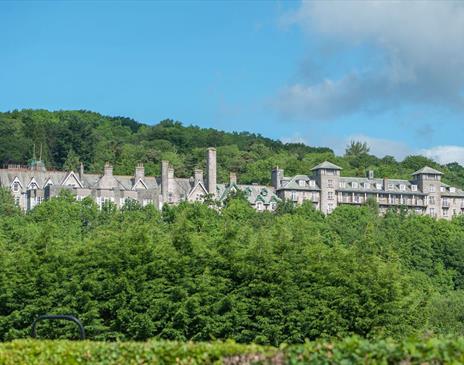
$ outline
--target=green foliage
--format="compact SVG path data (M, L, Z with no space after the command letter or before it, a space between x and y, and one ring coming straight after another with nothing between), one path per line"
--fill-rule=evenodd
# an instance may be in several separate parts
M201 342L152 341L144 342L127 342L55 341L45 341L23 340L4 343L0 344L0 364L5 365L27 364L34 365L82 364L94 365L139 364L187 364L191 365L208 364L242 365L255 364L293 364L297 365L318 364L332 365L355 364L369 365L402 364L418 365L425 364L462 364L464 360L464 338L413 338L402 341L395 341L390 338L373 341L354 336L334 341L322 341L306 342L300 345L283 345L279 348L254 345L241 345L231 341L223 342L214 341L209 343Z
M82 341L78 342L64 341L43 341L23 340L0 344L0 365L9 365L25 364L34 365L58 365L65 364L110 365L123 364L127 365L146 364L157 364L164 365L177 364L182 365L244 364L251 360L257 359L261 360L270 359L276 355L278 349L252 345L240 345L231 341L225 342L201 343L165 341L150 341L145 343L135 342L119 342L115 343Z
M48 168L76 170L82 161L87 172L100 173L106 160L114 164L114 174L132 175L137 162L144 163L147 175L160 175L160 160L169 159L179 177L190 177L195 167L204 168L205 162L204 155L206 147L215 146L218 152L218 180L224 182L228 180L229 171L237 172L241 183L255 183L270 184L270 170L277 165L284 169L287 176L309 172L312 167L325 160L329 160L343 167L343 174L350 176L364 176L367 170L374 170L377 177L410 178L410 174L425 165L437 168L445 173L446 182L460 187L464 187L464 167L454 162L442 167L430 159L420 156L410 156L398 163L391 155L381 159L369 154L369 148L366 143L352 141L343 157L338 157L328 148L311 147L298 143L285 143L247 132L234 133L183 125L179 122L166 120L154 125L145 125L125 117L110 117L87 111L63 111L51 112L44 110L22 110L0 114L0 164L12 163L25 164L32 158L32 146L43 146L42 156Z
M464 321L461 315L464 268L464 226L461 219L438 221L426 217L390 212L382 219L372 207L341 206L325 217L310 204L279 210L278 214L258 213L239 195L230 199L222 210L200 203L165 206L161 212L151 205L144 207L129 202L119 211L111 203L99 210L91 199L76 201L71 194L64 193L57 198L46 201L25 215L4 210L0 219L0 341L27 337L33 318L43 313L73 314L82 320L91 340L145 340L152 337L181 341L190 340L233 339L238 342L277 345L281 343L303 343L305 339L338 338L355 334L369 338L389 336L400 338L429 331L441 334L463 335ZM45 338L67 338L77 335L72 328L44 323L39 335Z

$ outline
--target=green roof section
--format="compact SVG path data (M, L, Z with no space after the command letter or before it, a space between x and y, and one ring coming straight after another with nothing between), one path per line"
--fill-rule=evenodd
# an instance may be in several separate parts
M443 173L439 171L428 166L426 166L421 169L413 173L412 176L423 174L428 174L443 175Z
M311 171L313 171L321 169L341 170L342 170L342 168L328 161L324 161L311 169Z

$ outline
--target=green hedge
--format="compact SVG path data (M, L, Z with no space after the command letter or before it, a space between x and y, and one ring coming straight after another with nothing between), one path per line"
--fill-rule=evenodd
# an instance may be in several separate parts
M397 342L389 339L385 340L371 341L355 337L350 337L336 342L308 342L302 345L282 346L280 349L255 345L243 345L232 342L223 342L201 343L166 341L130 342L53 341L20 340L0 344L0 365L13 365L26 364L30 365L81 364L119 364L123 365L138 364L215 364L237 365L254 364L289 364L293 365L312 364L322 365L343 364L400 364L404 365L423 364L464 364L464 338L448 339L431 338L422 340L412 340Z
M129 342L103 342L59 340L55 341L47 340L43 341L33 340L18 340L0 344L0 365L13 365L26 364L31 365L84 364L88 365L119 364L123 365L140 364L222 364L224 359L229 362L235 359L244 358L253 358L259 353L259 357L267 356L271 357L276 353L276 349L255 345L243 345L232 342L222 342L202 343L167 341Z

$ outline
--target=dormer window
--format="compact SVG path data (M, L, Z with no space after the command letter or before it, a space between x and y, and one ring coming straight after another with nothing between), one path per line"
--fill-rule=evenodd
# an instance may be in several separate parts
M375 185L377 190L381 190L382 188L382 184L380 183L376 183Z
M299 180L298 183L300 187L304 187L306 184L304 180Z
M36 190L38 188L37 184L33 182L33 183L30 184L30 190Z
M13 192L18 192L20 190L20 186L19 182L15 181L13 184Z
M370 183L366 183L368 182L364 183L364 188L366 189L370 189Z
M346 188L346 182L342 181L340 182L339 183L339 187L343 189Z
M417 185L411 185L411 191L417 191L417 187L418 189Z
M455 193L456 192L456 188L454 187L450 187L449 190L451 193Z
M394 190L394 184L390 183L388 185L388 190Z
M258 211L262 211L263 209L263 203L261 201L257 201L259 202L256 202L256 206Z
M358 187L358 183L356 182L352 182L351 186L352 184L352 188L353 188L357 189Z
M314 180L310 180L309 182L309 186L311 187L315 187L315 185L316 185Z
M440 192L445 192L446 190L446 188L442 186L440 188Z
M400 184L399 187L401 191L405 191L406 189L406 185L404 184Z

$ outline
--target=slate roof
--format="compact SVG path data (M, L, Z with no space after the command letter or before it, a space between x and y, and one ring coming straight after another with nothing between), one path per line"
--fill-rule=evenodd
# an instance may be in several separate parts
M235 188L246 193L247 199L250 204L254 204L258 201L262 201L265 205L269 204L274 201L277 202L282 200L275 194L274 188L270 186L258 185L232 184L217 184L217 188L218 196L220 201L224 201L228 196L231 190Z
M428 166L426 166L421 169L413 173L412 176L418 175L421 174L434 174L443 175L443 173L439 171Z
M327 169L338 170L342 170L342 168L328 161L324 161L311 169L311 171L313 171L321 169Z
M308 191L319 191L321 190L316 181L311 177L307 175L297 175L290 178L291 177L284 177L281 182L281 189L303 190ZM306 185L302 186L301 186L298 181L304 181ZM308 183L311 181L314 181L314 184L312 186Z

